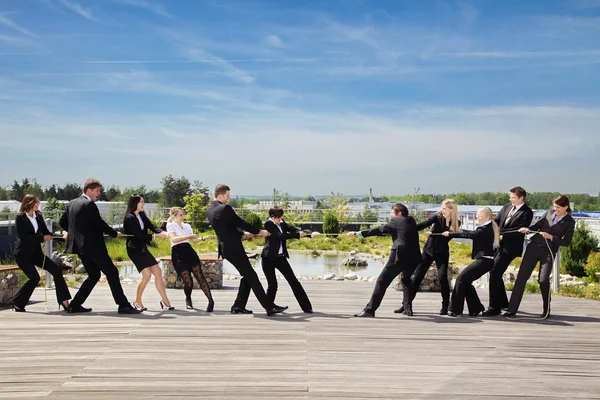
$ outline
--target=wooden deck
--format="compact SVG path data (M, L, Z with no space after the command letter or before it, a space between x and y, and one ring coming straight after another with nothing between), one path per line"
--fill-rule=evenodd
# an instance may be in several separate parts
M13 313L8 308L0 311L0 398L89 399L207 398L228 399L462 399L600 399L600 302L556 297L552 304L553 317L547 321L509 321L503 318L454 318L437 316L441 297L436 293L423 293L416 297L414 318L399 316L391 312L400 301L400 294L390 289L375 319L351 318L352 313L360 311L369 298L374 283L360 282L302 281L317 313L310 315L302 314L285 281L281 282L277 304L291 306L286 314L267 318L252 295L248 306L256 311L255 315L232 315L228 312L235 295L238 281L226 281L224 289L214 291L217 312L209 314L201 310L184 310L182 290L168 290L176 310L160 312L155 287L149 286L144 300L150 311L138 316L118 315L107 286L98 286L85 305L95 309L90 314L72 315L54 310L44 311L44 289L37 289L26 313ZM537 314L541 309L540 295L525 295L522 309ZM193 303L198 307L207 305L202 291L196 290ZM124 291L133 299L136 286L127 284ZM49 303L54 304L54 292L49 292Z

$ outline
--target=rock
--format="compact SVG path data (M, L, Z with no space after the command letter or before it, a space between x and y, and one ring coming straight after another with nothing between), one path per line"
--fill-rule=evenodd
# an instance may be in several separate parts
M336 274L335 273L331 273L323 276L323 280L333 280L336 276Z
M82 263L81 265L80 263L79 267L78 265L75 271L77 273L86 273L86 271Z
M352 251L351 250L350 255L355 255L359 253L360 252L356 249Z
M356 266L354 267L363 266L368 266L368 261L365 259L361 259L353 257L350 258L343 262L343 265L348 266Z
M337 276L332 279L335 281L342 281L345 279L342 277L337 277Z
M574 280L573 276L569 274L564 274L566 275L560 275L561 280L562 279L564 278L565 281L572 281Z
M368 282L376 282L377 278L378 277L372 276L374 277L370 277L368 280Z
M344 276L345 281L346 280L357 280L358 277L357 276L355 273L349 273Z

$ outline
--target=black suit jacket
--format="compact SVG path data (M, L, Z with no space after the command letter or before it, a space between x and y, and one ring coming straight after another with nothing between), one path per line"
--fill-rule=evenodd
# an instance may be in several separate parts
M152 239L152 234L146 232L149 230L154 233L161 233L162 230L154 226L144 212L140 212L139 214L144 224L144 229L142 230L137 217L133 212L124 218L123 229L124 234L135 235L131 237L127 237L126 246L128 252L137 252L144 251L147 245Z
M39 252L41 255L41 248L40 244L44 241L43 235L53 235L47 228L44 220L42 216L36 213L36 218L38 225L38 231L36 233L32 224L25 214L18 214L15 219L15 221L17 232L17 239L16 246L13 252L13 256L33 254Z
M546 212L546 213L542 219L530 226L531 230L535 231L539 230L550 234L553 236L552 240L547 240L553 253L556 254L560 246L569 246L572 240L576 223L574 219L568 214L555 224L551 226L555 213L552 208ZM543 247L547 248L545 238L539 234L535 234L531 239L532 242L543 244Z
M98 209L95 203L82 196L69 202L69 203L59 222L60 226L65 230L68 231L66 252L77 254L81 256L92 257L107 254L107 251L103 234L105 233L112 237L117 237L117 232L108 225L101 217Z
M522 255L523 251L523 246L525 235L517 232L513 232L503 235L503 233L507 231L512 231L523 227L527 227L530 225L533 218L533 211L524 203L513 215L509 221L505 223L507 217L513 207L511 203L506 203L497 215L495 221L500 229L500 234L503 236L498 250L511 256L518 257Z
M270 236L265 238L265 244L263 248L261 256L262 258L275 259L278 255L280 246L282 246L283 254L288 259L289 255L286 244L287 239L300 239L300 234L297 229L292 228L284 221L280 222L281 232L273 221L267 220L263 228L270 232Z
M437 254L445 256L450 254L449 251L449 241L452 239L439 235L433 235L428 237L423 249L423 253L433 256ZM432 225L431 233L441 233L449 230L451 227L446 225L446 220L441 213L437 213L426 220L417 225L417 230L422 230ZM458 221L458 225L460 226L462 222Z
M224 258L245 255L245 250L242 244L241 237L241 233L238 228L257 235L261 231L245 221L237 215L231 206L212 200L207 210L207 217L217 236L218 240L218 254Z
M450 238L467 238L473 240L472 255L472 259L477 259L486 256L494 257L494 250L493 246L494 242L494 233L492 223L479 226L475 231L464 230L457 232L450 232Z
M360 231L363 237L376 236L391 235L393 242L388 263L399 264L410 266L416 266L421 260L421 254L419 244L417 225L413 217L409 216L407 217L402 216L398 217L392 217L388 223L369 230Z

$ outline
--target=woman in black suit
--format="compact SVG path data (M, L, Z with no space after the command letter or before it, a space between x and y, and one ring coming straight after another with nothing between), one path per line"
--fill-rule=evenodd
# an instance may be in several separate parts
M69 305L69 300L71 296L60 267L42 253L40 244L44 241L52 239L53 235L47 228L39 208L40 202L36 196L28 194L24 198L21 204L20 210L15 220L18 238L13 254L18 266L29 279L20 289L11 301L12 309L16 312L26 312L25 308L35 288L40 281L40 277L35 267L35 265L49 272L53 276L56 289L57 302L66 310Z
M554 258L560 246L570 246L573 237L575 226L575 221L571 216L572 212L569 200L566 196L560 195L553 201L553 209L547 211L543 218L527 228L520 228L519 233L535 232L526 248L511 295L508 307L505 316L512 316L517 313L526 284L539 260L540 270L538 278L543 300L543 311L542 318L550 317L550 279Z
M494 265L494 251L499 245L499 229L493 218L492 210L486 206L478 210L476 217L479 225L476 230L472 231L463 230L458 232L444 231L441 236L452 238L467 238L473 240L472 255L473 262L464 269L458 276L451 297L448 315L453 317L462 316L464 308L465 297L466 299L470 316L476 316L485 309L478 296L472 282L476 280L492 269Z
M441 289L442 303L442 307L439 314L444 315L448 314L448 309L450 298L450 289L449 280L452 280L448 270L449 262L449 241L452 239L439 235L445 231L457 232L461 222L458 220L457 205L453 199L445 199L442 203L440 212L417 225L419 231L431 226L431 231L425 233L428 237L423 249L422 256L422 261L417 267L412 276L411 283L413 300L416 295L427 272L433 261L435 261L438 273L438 279ZM401 307L394 312L403 313L405 307Z
M275 270L279 270L290 285L294 295L304 313L311 313L313 312L311 303L304 289L296 277L288 261L289 255L286 244L287 238L298 239L305 236L305 232L300 232L288 226L286 222L282 219L284 212L280 207L274 206L269 211L269 218L265 223L264 228L271 234L265 238L265 244L262 251L261 258L263 271L268 283L266 294L270 302L274 302L278 286ZM281 308L287 309L287 306Z
M167 295L161 269L157 262L155 257L148 251L147 244L154 238L167 238L167 235L160 229L154 226L145 213L143 209L145 203L142 195L133 194L129 199L126 213L123 224L123 230L125 234L134 236L127 237L126 246L128 255L142 276L137 286L136 299L134 306L143 311L147 309L142 302L142 296L145 289L152 276L154 276L155 284L157 290L161 298L160 304L161 308L173 309Z

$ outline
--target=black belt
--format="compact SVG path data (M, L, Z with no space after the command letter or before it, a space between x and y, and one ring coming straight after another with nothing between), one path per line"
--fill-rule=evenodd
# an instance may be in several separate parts
M285 255L283 254L279 254L278 253L277 258L285 258Z

